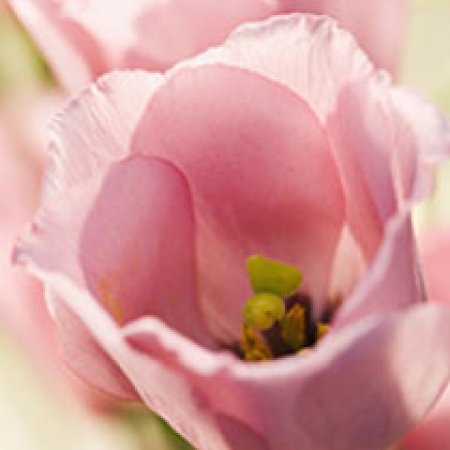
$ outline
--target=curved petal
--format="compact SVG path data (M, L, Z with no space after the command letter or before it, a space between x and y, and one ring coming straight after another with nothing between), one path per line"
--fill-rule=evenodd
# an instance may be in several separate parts
M391 90L391 107L388 112L395 131L395 157L393 171L398 180L398 188L401 198L417 201L425 198L430 195L434 187L434 166L450 156L450 125L446 115L434 105L411 90L402 87L398 87Z
M128 71L124 72L113 72L103 77L68 102L65 107L50 124L50 142L53 160L47 174L43 201L50 201L52 195L58 195L75 186L82 186L93 176L106 169L108 165L128 155L130 142L135 128L143 113L150 98L163 81L163 77L158 74L151 74L141 71Z
M166 0L162 2L148 2L145 8L135 22L136 38L132 45L125 53L124 67L140 67L152 70L166 70L177 62L192 56L212 46L220 44L232 30L242 23L263 19L270 16L274 11L267 0L230 0L218 3L214 0L203 0L199 2L193 2L189 0Z
M366 316L374 313L406 310L415 304L423 302L426 298L418 263L410 215L405 209L401 214L390 220L386 226L384 239L376 256L367 270L364 277L352 294L345 301L338 311L333 323L333 327L340 328L356 322Z
M117 365L98 343L79 317L74 314L67 306L48 291L48 303L58 332L59 350L64 363L69 367L76 376L103 392L123 400L137 400L138 396L136 391Z
M450 413L450 389L448 388L441 397L435 408L427 415L425 419L416 426L401 442L401 450L427 450L429 449L450 450L450 431L449 427Z
M448 229L444 228L443 229L431 231L421 239L420 243L425 283L431 300L444 303L448 306L450 303L450 280L448 274L448 269L450 266L450 234ZM450 412L450 389L449 387L436 405L422 422L410 432L402 442L402 447L406 450L416 450L438 448L444 450L450 450L450 432L449 428Z
M229 361L223 356L209 357L157 323L146 319L130 325L125 331L129 342L145 356L162 362L165 367L187 380L198 397L203 399L202 409L214 411L218 424L225 418L228 426L220 429L229 443L241 434L253 444L250 449L264 448L271 449L346 450L350 448L379 449L391 446L423 416L445 387L449 376L448 350L450 345L450 334L448 330L449 310L432 305L411 307L406 313L374 317L343 333L333 333L315 350L303 357L295 357L262 364L252 364Z
M165 70L176 62L220 43L239 24L249 20L258 20L269 16L274 11L265 0L230 0L219 4L214 0L195 2L188 0L92 0L84 1L62 0L9 0L12 7L40 47L62 83L71 90L78 90L98 76L115 69L132 69Z
M146 318L130 324L122 331L88 294L62 276L38 271L52 289L83 322L91 334L122 369L148 406L161 415L197 448L207 449L234 450L233 444L240 435L249 445L249 450L260 448L293 450L299 447L314 450L345 450L352 448L379 449L393 444L423 416L446 386L450 370L448 356L450 337L448 325L450 310L438 305L418 305L401 314L374 316L343 332L333 332L313 351L302 357L295 357L259 364L243 363L226 353L212 353L187 340L154 318Z
M448 275L448 269L450 266L450 232L448 228L444 228L437 231L430 232L419 240L420 248L420 254L423 265L423 269L425 282L429 296L432 301L442 302L450 305L450 278Z
M219 65L177 71L153 97L137 129L132 145L132 152L166 158L181 169L192 191L198 231L198 259L202 300L210 323L220 338L239 338L242 306L251 293L245 270L245 258L257 253L298 266L303 273L304 289L313 296L318 312L326 299L331 262L341 231L344 215L342 192L336 168L326 135L309 107L294 93L255 74L235 68Z
M62 309L70 312L72 318L85 327L91 337L114 362L137 389L139 395L148 407L170 422L176 430L188 438L195 447L207 450L231 450L226 444L215 423L212 411L205 408L202 396L193 391L187 380L182 378L160 361L143 355L130 347L126 342L120 327L90 295L85 289L81 289L64 276L54 273L43 271L36 267L31 267L32 271L45 280L54 297L54 302L61 302ZM181 335L154 318L147 318L151 323L155 323L159 328L189 344L178 348L186 359L194 358L199 368L207 373L216 366L215 360L212 365L209 357L212 353L181 337ZM87 367L80 364L76 367L79 375L92 379L97 373L86 373L86 369L92 368L91 364ZM93 348L89 348L87 358L89 363L98 363L95 359L89 361ZM97 381L107 381L107 378L97 377ZM72 349L76 351L76 343L70 343ZM230 360L230 356L222 356L226 361Z
M101 190L96 197L82 230L79 249L80 259L87 285L94 294L120 323L125 323L148 314L156 316L175 329L198 342L207 343L208 338L197 302L195 252L195 228L189 189L182 175L172 166L164 162L141 156L132 156L112 167L103 182Z
M179 172L167 163L142 156L133 156L112 166L104 178L100 176L80 189L72 189L70 193L52 204L52 213L32 240L21 249L22 260L43 269L61 271L86 287L120 325L145 315L156 315L178 331L199 342L209 343L208 334L205 329L197 301L195 276L194 227L189 190Z
M153 91L160 82L160 77L138 72L112 73L102 78L78 97L71 100L60 115L52 123L51 146L53 150L53 157L50 166L47 170L40 208L29 231L18 245L15 256L20 260L23 253L36 254L38 262L49 247L57 253L61 267L79 283L83 283L83 275L78 264L74 238L70 233L74 230L81 232L83 222L89 211L87 206L100 188L102 177L110 164L119 160L126 155L133 130ZM51 230L62 226L57 233L62 239L47 248L40 243L47 239ZM76 209L68 215L65 202ZM50 265L58 266L54 260ZM57 216L51 217L53 213ZM49 264L48 260L44 264Z
M405 199L423 195L431 166L436 161L435 154L448 154L448 126L439 111L402 90L392 88L386 73L375 71L367 58L350 35L337 27L328 17L292 15L271 19L261 24L245 25L234 33L222 47L213 49L194 59L180 64L174 71L207 63L220 63L246 68L287 86L306 100L325 124L341 172L347 203L347 216L351 230L362 247L367 261L373 257L382 238L383 222L395 212Z
M392 74L397 71L401 59L406 31L408 7L408 0L380 0L368 3L357 0L278 0L280 11L284 13L293 12L308 12L327 15L335 18L340 25L354 34L362 48L367 52L378 67L390 70Z

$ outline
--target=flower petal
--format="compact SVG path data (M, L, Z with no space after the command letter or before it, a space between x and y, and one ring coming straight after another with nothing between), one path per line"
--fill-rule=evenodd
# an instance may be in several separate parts
M450 450L450 432L449 428L450 406L450 388L447 388L434 409L402 440L400 445L402 450L427 450L429 449Z
M357 39L362 48L367 52L378 67L390 70L394 74L398 68L401 54L403 50L408 6L407 0L380 0L368 3L357 0L278 0L281 12L311 12L330 16L336 18L341 26L350 31Z
M137 129L132 146L132 152L166 158L183 171L192 191L198 231L198 259L202 299L209 323L219 337L237 339L240 333L242 307L252 291L244 268L247 256L258 254L297 266L303 274L303 287L315 299L317 311L321 310L327 292L331 262L341 231L344 215L342 191L336 167L325 133L309 107L291 91L256 74L235 68L217 65L177 71L153 97Z
M189 189L182 175L172 166L165 162L142 156L132 156L112 167L107 176L85 223L80 242L80 258L87 284L97 299L101 298L106 308L116 314L119 321L125 322L147 315L157 316L178 331L198 342L208 343L208 334L204 328L197 300L195 254L195 228Z
M450 372L448 357L450 334L448 330L449 310L435 305L418 305L401 314L373 317L342 333L332 333L312 352L304 356L256 364L227 361L225 356L208 357L182 341L180 337L146 319L130 324L125 331L129 342L146 356L163 362L167 368L188 380L197 396L203 399L203 409L212 410L219 419L228 418L228 427L220 428L229 443L242 431L249 442L259 443L264 448L276 449L347 450L351 448L377 449L386 448L393 444L424 415L446 386Z
M340 171L346 196L347 217L353 234L362 247L367 261L373 257L382 238L383 222L393 214L401 204L413 194L415 199L429 192L430 168L437 161L436 155L449 154L448 127L440 112L429 104L398 88L392 88L387 73L376 71L350 34L338 28L330 18L295 14L287 17L277 17L260 24L245 25L239 28L221 48L213 49L194 59L180 64L174 71L207 63L220 63L246 68L287 86L299 94L315 111L327 129Z
M112 166L105 177L94 183L87 183L81 191L61 199L53 204L52 216L33 243L23 250L26 258L32 260L31 265L57 271L66 269L66 273L85 286L120 325L145 315L155 315L180 332L199 342L209 343L208 334L205 329L197 301L194 244L194 223L188 187L179 172L167 163L143 156L132 156ZM75 219L70 215L76 211Z
M376 256L368 268L363 279L351 295L341 306L333 322L333 327L338 328L355 323L370 314L384 312L392 312L406 309L417 303L423 302L426 298L425 292L420 275L410 215L405 209L400 215L394 218L387 224L383 242Z
M67 306L49 291L47 297L50 310L57 327L59 344L62 359L69 368L79 377L101 391L123 400L138 400L138 394L118 366L99 344L80 319Z
M448 275L448 270L450 266L450 231L448 227L436 231L430 232L421 238L420 243L420 253L423 264L425 283L431 300L445 303L450 305L450 278Z
M258 20L269 16L275 10L264 0L229 0L218 5L215 0L204 0L198 3L187 0L142 1L138 0L96 0L83 1L61 0L10 0L11 6L33 36L64 86L71 90L77 90L104 73L116 69L132 69L165 70L176 62L220 43L239 24L249 20Z

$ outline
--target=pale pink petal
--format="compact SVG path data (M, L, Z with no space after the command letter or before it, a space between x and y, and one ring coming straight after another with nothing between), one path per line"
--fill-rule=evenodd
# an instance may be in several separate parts
M364 277L350 296L345 301L338 311L333 324L337 328L352 324L374 313L399 311L408 309L415 304L426 300L426 296L419 270L419 263L417 257L410 215L406 209L401 214L390 220L385 229L385 236L377 254L367 269Z
M198 233L198 260L202 301L210 324L222 338L237 337L240 331L242 306L251 293L245 269L245 259L252 254L260 254L297 265L304 275L303 288L314 297L318 312L326 299L332 258L340 235L344 214L341 186L326 135L309 107L291 91L256 74L232 67L207 66L177 71L153 97L138 127L131 151L166 158L181 169L192 190Z
M133 156L112 167L103 181L101 190L96 196L90 212L84 224L80 240L79 255L87 286L120 323L126 323L134 319L147 315L157 316L170 326L198 342L208 343L208 334L203 326L197 298L195 250L195 226L189 189L182 175L172 166L164 162L141 156Z
M449 132L441 113L429 104L402 90L393 88L386 73L377 72L351 36L325 17L293 15L271 19L262 24L243 26L231 36L225 44L175 68L191 67L207 63L222 63L246 68L287 86L296 92L310 104L327 128L341 173L346 195L347 216L351 231L362 247L367 261L373 257L382 237L383 222L392 215L405 200L429 193L429 170L438 158L449 153Z
M393 74L397 71L404 47L408 12L408 0L379 0L375 2L366 2L359 0L278 0L279 11L284 13L293 12L308 12L327 15L335 18L340 25L354 34L362 48L367 52L378 67L390 70Z
M394 132L395 152L393 171L398 183L397 188L402 198L417 200L422 200L431 193L434 187L434 168L436 164L444 160L450 156L450 126L445 114L429 101L410 90L402 87L397 87L391 91L391 107L388 111Z
M153 70L165 70L177 62L199 53L214 45L221 44L228 34L241 23L263 19L276 12L265 0L228 0L224 2L218 2L214 0L203 0L197 3L190 0L166 0L161 2L153 1L148 1L134 24L136 36L132 46L125 53L122 67L141 67ZM100 0L96 3L103 3L98 14L104 13L104 3ZM98 20L93 22L93 26L102 21Z
M356 0L232 0L219 3L215 0L204 0L195 2L187 0L9 0L17 15L29 30L64 85L70 89L78 89L97 76L114 69L142 68L152 70L165 70L175 63L221 43L232 30L242 23L260 20L279 14L300 12L322 14L335 17L342 26L352 32L377 65L395 72L398 66L403 48L406 20L406 0L381 0L369 4Z
M210 62L218 62L248 68L291 88L307 101L329 130L331 146L336 155L346 196L346 216L352 232L364 250L364 255L369 261L373 256L382 236L382 219L395 208L395 198L390 176L390 162L385 145L384 135L390 136L378 109L379 96L386 93L385 81L375 77L373 67L349 34L337 28L333 22L323 17L294 15L272 19L259 26L245 26L233 34L223 47L212 50L185 64L190 66Z
M53 152L54 160L48 170L44 200L60 194L73 187L83 185L94 175L107 169L108 165L128 155L132 134L145 109L147 104L153 93L163 81L163 76L156 74L151 74L141 71L128 71L126 72L114 72L105 76L70 100L63 110L51 123L50 145Z
M420 239L420 252L423 268L425 282L429 296L432 301L442 302L450 305L450 279L449 275L450 261L450 231L447 227L437 231L431 231Z
M71 90L78 90L96 77L114 69L130 69L137 68L153 70L164 70L178 61L200 52L212 45L220 44L234 28L245 21L265 18L275 11L265 0L230 0L218 4L215 0L204 0L197 2L186 0L19 0L9 0L12 7L40 47L63 85Z
M71 311L73 316L82 322L92 337L115 362L136 388L140 397L148 407L169 421L182 434L189 437L191 443L197 448L208 450L231 450L225 443L214 421L213 413L204 407L203 398L191 389L189 381L170 369L165 363L137 352L126 343L121 329L90 295L84 290L79 288L66 278L57 274L43 272L35 267L33 271L45 279L55 297L56 302L61 301L64 309ZM160 330L170 336L174 335L183 346L177 348L186 360L192 360L205 373L217 367L214 354L185 339L155 318L146 318ZM228 355L222 355L225 362L235 359ZM84 374L91 379L95 374ZM80 374L84 373L83 368L79 366Z
M194 225L188 188L178 171L166 163L140 156L134 156L112 166L104 178L92 179L81 188L71 190L69 194L54 199L51 218L43 214L41 229L36 229L20 250L19 260L26 262L31 260L42 269L70 274L73 280L86 287L119 324L123 324L143 315L156 315L179 331L202 343L208 343L208 335L202 324L196 293L196 272L194 248Z
M237 437L248 439L250 449L285 449L344 450L360 448L377 450L392 445L423 416L445 387L449 376L448 354L450 339L447 323L450 318L450 310L430 305L413 307L405 313L390 316L376 316L343 333L331 333L319 347L306 355L260 364L252 364L229 361L223 356L210 357L157 323L145 319L129 326L126 331L129 341L149 358L157 360L189 382L196 398L202 399L202 409L213 411L218 425L229 443L235 443ZM178 424L170 422L188 437L191 430L183 430ZM131 371L130 378L137 379ZM147 402L153 397L148 393Z
M450 430L449 426L450 420L450 388L447 388L445 392L439 400L435 408L426 416L425 420L421 422L401 441L401 450L432 450L436 449L443 450L450 450Z
M81 233L83 222L89 212L86 206L89 198L93 197L100 188L102 177L112 163L126 156L132 133L149 99L162 78L141 72L112 73L102 78L78 97L71 100L60 115L52 123L51 147L53 151L53 159L47 171L42 198L41 207L29 232L23 239L19 246L24 252L26 248L40 260L40 255L45 253L48 248L40 240L41 234L45 234L50 240L51 233L56 232L59 236L59 240L51 245L53 253L59 256L51 262L47 258L45 265L56 267L62 262L62 267L79 283L83 283L83 275L77 257L76 242L72 231L77 230ZM64 201L73 206L76 212L70 213L65 209ZM56 217L49 222L48 214L55 210ZM16 256L20 258L21 249Z
M260 364L243 363L226 353L212 353L189 341L154 318L145 318L130 324L122 331L86 292L77 288L65 278L54 274L40 272L51 288L83 322L92 335L123 370L149 408L160 414L197 448L212 450L234 450L238 439L243 439L251 450L266 450L307 448L314 450L346 450L350 448L381 449L392 445L425 414L445 387L449 376L448 354L450 343L450 310L436 305L418 305L401 314L374 316L343 332L332 332L317 348L306 355Z
M448 229L444 228L443 229L430 231L420 240L421 253L425 283L431 300L435 302L441 302L450 306L450 279L449 275L450 261L450 233ZM402 447L406 450L439 449L446 450L450 450L450 389L448 388L437 404L430 412L426 418L402 441Z
M52 292L48 290L48 302L58 333L59 351L64 362L73 373L91 386L103 392L122 400L138 400L138 396L135 390L117 365L98 343L79 317L74 314L65 304L56 298L52 298Z

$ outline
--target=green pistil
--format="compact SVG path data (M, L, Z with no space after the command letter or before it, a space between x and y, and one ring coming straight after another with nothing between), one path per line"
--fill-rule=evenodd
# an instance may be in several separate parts
M328 325L321 322L315 324L311 321L310 306L297 302L286 311L286 300L291 297L289 304L292 304L292 295L297 293L302 281L302 274L296 267L275 261L255 254L247 259L247 269L251 285L255 294L246 303L243 310L243 320L241 346L244 359L248 361L260 361L272 359L276 357L302 352L306 350L325 335L328 330Z
M247 270L252 287L255 293L270 293L283 298L287 297L297 291L302 281L302 273L295 267L257 255L253 255L247 259Z
M254 327L259 330L266 330L272 327L275 323L283 318L285 314L285 305L283 299L277 296L269 293L259 293L251 297L247 302L244 307L243 313L244 317L244 323Z

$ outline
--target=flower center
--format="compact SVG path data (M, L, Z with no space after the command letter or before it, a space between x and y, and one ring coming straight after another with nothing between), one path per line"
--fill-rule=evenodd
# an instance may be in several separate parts
M243 316L242 335L240 347L243 358L248 361L262 361L303 352L314 345L325 335L329 328L329 320L314 322L311 299L298 291L302 281L302 273L295 267L260 256L255 255L248 258L247 263L247 270L252 287L255 293L245 304L243 310Z

